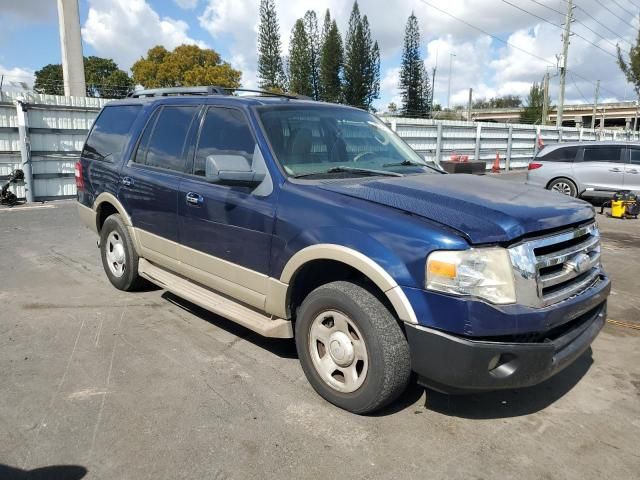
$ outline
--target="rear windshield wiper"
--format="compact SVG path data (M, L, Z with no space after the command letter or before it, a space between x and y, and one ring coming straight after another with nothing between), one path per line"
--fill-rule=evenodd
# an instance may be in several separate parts
M294 178L302 178L321 175L339 173L353 173L374 176L384 176L399 177L403 176L402 174L395 172L386 171L382 170L370 169L355 167L340 166L336 166L324 171L312 172L303 174L295 175Z

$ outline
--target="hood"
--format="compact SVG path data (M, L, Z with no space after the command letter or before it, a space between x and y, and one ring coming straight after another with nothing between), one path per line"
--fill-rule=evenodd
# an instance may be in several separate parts
M365 200L415 214L457 230L475 244L508 242L525 235L586 221L594 217L594 209L586 202L536 187L488 177L459 174L445 175L420 175L386 178L361 178L354 182L342 182L328 181L318 185L322 189Z

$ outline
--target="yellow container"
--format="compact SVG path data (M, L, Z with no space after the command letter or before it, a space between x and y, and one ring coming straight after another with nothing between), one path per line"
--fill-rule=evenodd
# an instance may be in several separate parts
M625 215L625 203L627 203L623 201L613 200L611 203L611 216L617 218L623 218Z

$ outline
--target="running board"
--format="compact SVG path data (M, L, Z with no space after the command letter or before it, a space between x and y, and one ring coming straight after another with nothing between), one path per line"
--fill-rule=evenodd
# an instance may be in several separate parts
M235 322L265 337L278 338L293 338L293 333L291 322L284 319L267 316L208 289L204 288L168 271L154 265L145 259L139 258L138 273L143 277L164 289L205 309Z

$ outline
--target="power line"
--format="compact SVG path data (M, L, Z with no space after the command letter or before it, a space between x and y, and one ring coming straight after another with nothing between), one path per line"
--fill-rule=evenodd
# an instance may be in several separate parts
M582 98L587 104L590 103L580 89L577 84L574 77L575 77L573 73L571 71L571 78L573 85L578 92Z
M576 5L576 8L580 10L588 17L596 23L598 24L614 35L619 39L622 41L626 42L627 44L632 45L630 42L623 38L616 32L603 23L601 22L588 12L578 5Z
M610 14L614 16L621 21L632 28L636 28L624 18L620 16L617 14L612 10L603 2L604 3L598 3L598 6L599 5L609 12ZM581 10L586 11L581 7L580 6Z
M640 9L640 5L639 5L634 2L630 0L627 0L628 2L636 8Z
M562 26L523 8L506 0L501 0L502 2L507 4L542 21L553 26L562 30L565 30ZM595 43L589 40L583 36L573 31L573 35L592 45L613 58L617 59L617 56L606 50Z
M626 13L633 17L635 16L635 14L631 12L618 3L616 0L611 0L611 1Z

